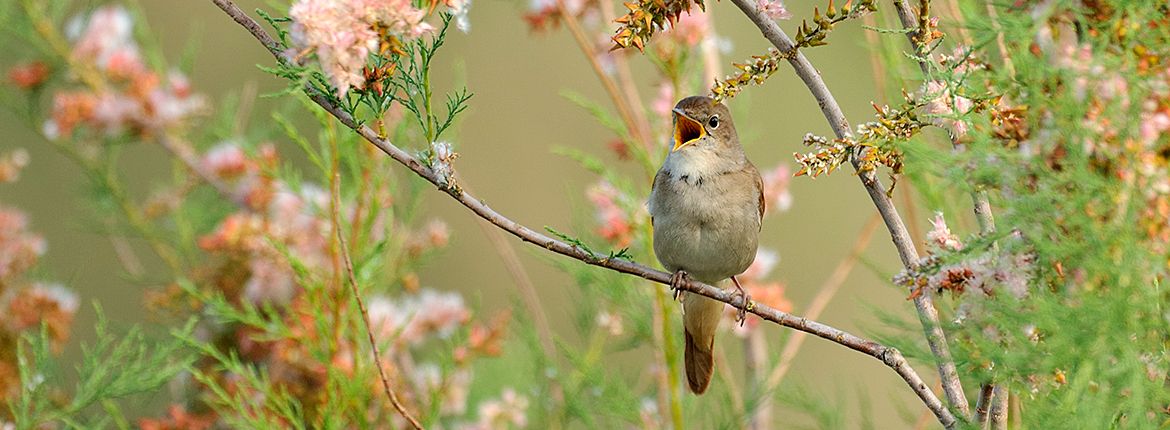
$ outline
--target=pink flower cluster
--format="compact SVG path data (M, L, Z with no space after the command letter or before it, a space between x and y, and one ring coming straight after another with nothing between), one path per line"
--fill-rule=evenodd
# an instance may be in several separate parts
M368 308L370 323L379 337L386 340L393 339L396 345L415 345L432 336L447 337L457 328L465 324L470 320L471 314L464 304L462 297L457 293L446 293L428 289L424 289L417 294L408 294L396 299L383 296L378 296L371 299Z
M970 99L954 94L944 81L933 80L926 83L919 92L919 96L926 102L924 109L925 113L929 115L931 123L948 131L954 140L966 135L969 129L970 125L967 121L959 117L968 112L975 106Z
M292 268L282 250L275 248L274 243L280 244L293 257L308 268L328 268L332 258L329 249L329 224L323 214L328 204L328 195L322 189L307 185L295 190L286 184L268 177L264 168L274 166L277 162L274 148L268 144L260 148L257 158L251 158L236 144L224 143L211 150L203 157L201 165L232 187L232 192L249 206L248 210L241 210L224 218L215 230L198 240L200 247L207 251L232 257L246 264L249 275L243 286L243 296L253 303L268 303L287 304L297 292L297 282Z
M46 245L44 239L28 231L28 221L24 213L15 209L0 207L0 285L10 284L14 279L22 275L29 269L33 267L46 250Z
M601 237L618 247L623 248L629 246L633 239L633 223L630 216L619 204L623 197L622 193L607 181L602 181L589 188L586 192L587 197L595 207L595 216L599 224L597 232Z
M931 219L932 228L927 234L928 245L935 249L944 252L951 252L963 250L963 246L959 238L950 231L941 212L937 212L934 218Z
M709 15L704 11L696 9L679 14L678 19L666 33L674 41L684 46L691 47L696 46L704 40L710 33Z
M346 94L350 88L364 89L366 81L364 71L369 55L377 52L382 43L382 36L378 31L383 30L391 35L411 39L433 31L434 27L425 22L426 11L414 7L409 0L298 0L290 7L289 16L293 19L292 36L296 44L315 53L322 68L332 81L340 96ZM464 12L470 6L461 2L459 6Z
M54 95L51 118L43 126L43 133L51 139L65 138L71 135L77 127L84 126L107 135L115 135L127 132L142 135L156 134L184 123L191 116L205 110L207 100L193 92L185 76L176 71L169 72L165 78L147 67L133 38L133 21L126 10L115 5L97 9L86 20L74 19L69 32L73 37L72 59L80 65L80 77L89 88L59 91Z
M557 27L561 18L561 5L562 3L566 12L577 17L588 13L592 19L597 13L596 2L588 0L565 0L561 3L556 0L530 0L527 12L523 15L523 19L527 22L531 31L544 31Z
M762 13L774 20L783 20L790 19L792 15L791 14L781 0L757 0L756 8L758 12Z
M969 289L980 291L986 296L995 294L996 290L1003 290L1017 298L1027 297L1034 264L1035 256L1028 252L1010 252L991 250L986 253L966 258L958 262L944 265L926 279L926 287L938 291L949 290L956 294L961 294ZM951 232L944 219L942 214L938 213L931 221L932 229L927 236L932 255L963 250L964 246L958 237ZM1017 231L1003 240L1005 247L1018 244L1022 238Z
M461 426L460 430L489 430L515 428L523 428L527 426L528 420L526 415L529 402L525 396L517 394L512 388L505 388L499 399L488 400L481 403L478 410L478 421L471 425Z
M60 352L69 336L74 318L80 303L75 293L59 285L24 279L27 272L35 265L46 249L45 241L39 236L29 231L27 219L23 213L15 209L0 207L0 407L6 406L20 391L20 383L16 352L18 340L25 334L35 333L44 326L54 352Z

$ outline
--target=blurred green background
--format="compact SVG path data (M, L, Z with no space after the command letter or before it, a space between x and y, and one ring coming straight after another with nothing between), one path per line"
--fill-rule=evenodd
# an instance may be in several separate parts
M470 34L453 32L434 69L440 90L464 82L476 96L451 137L461 155L457 165L464 182L495 209L536 230L546 225L570 232L591 211L583 191L597 179L573 161L550 152L556 146L574 147L618 163L604 145L613 137L584 111L559 94L568 89L608 106L608 98L566 30L534 35L521 18L529 5L521 1L479 0L472 5ZM57 280L76 290L83 302L67 356L79 355L78 343L92 336L93 301L98 301L118 327L148 321L142 302L144 289L123 280L109 238L93 233L86 178L27 125L7 113L0 114L4 152L16 147L28 148L32 161L18 184L0 187L0 202L29 212L33 230L44 235L50 248L41 265L42 278ZM793 178L793 209L769 218L763 228L762 245L779 251L782 260L771 276L785 282L798 315L846 253L874 208L850 171L816 179ZM275 92L286 83L257 69L256 64L270 65L273 59L245 32L208 1L142 0L141 5L151 31L172 65L189 54L192 85L216 104L232 94ZM878 428L898 427L907 412L913 420L922 409L900 379L876 360L825 341L809 339L785 383L808 385L849 411L859 408L859 395L868 397ZM427 217L443 218L452 227L452 244L419 274L424 287L459 291L486 313L512 306L516 293L512 281L470 212L439 192L426 195ZM749 156L761 170L790 161L806 132L832 135L811 95L785 66L762 87L752 87L731 102ZM862 261L820 320L859 335L890 331L875 318L874 308L913 319L913 309L904 292L884 281L900 267L884 228L879 228ZM879 51L867 43L859 22L850 22L831 34L831 46L806 51L854 123L872 118L871 101L879 99L870 57ZM514 240L558 334L574 339L569 319L574 301L572 280L547 262L550 255ZM769 45L730 2L710 2L717 32L732 43L723 67L765 51ZM141 199L152 189L152 181L168 179L171 166L163 151L144 145L135 147L125 166L132 193ZM637 56L630 58L644 102L656 97L657 82L647 61ZM267 122L275 101L260 98L243 121L257 125ZM812 2L796 1L788 5L797 17L811 15ZM633 366L651 359L649 350L620 355ZM778 341L785 330L768 325L768 339ZM244 11L267 6L262 2L239 2ZM899 35L887 35L882 43L905 43ZM296 151L289 142L277 141L281 151ZM780 26L793 31L799 22L783 21ZM933 375L930 365L916 365L924 375ZM919 210L917 228L923 227L925 211ZM420 148L417 142L399 142L401 146ZM860 423L859 413L854 411L850 422Z

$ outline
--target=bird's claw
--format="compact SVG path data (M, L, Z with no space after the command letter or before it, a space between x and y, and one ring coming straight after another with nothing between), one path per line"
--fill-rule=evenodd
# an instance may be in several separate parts
M731 278L737 290L737 294L741 296L742 298L741 306L737 307L736 321L741 328L745 323L747 311L752 307L751 297L733 275Z
M689 277L687 272L683 270L678 270L671 276L670 285L673 295L673 299L677 301L680 300L682 291L683 291L681 287L687 282Z

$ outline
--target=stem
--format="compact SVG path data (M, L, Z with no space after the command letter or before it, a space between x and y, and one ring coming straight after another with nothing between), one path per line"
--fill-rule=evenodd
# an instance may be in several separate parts
M581 248L547 236L518 223L493 210L480 199L465 192L439 184L447 182L411 155L384 139L379 138L374 130L358 123L351 116L329 101L325 95L311 87L305 87L304 91L310 99L377 148L422 178L435 185L475 214L520 239L555 253L581 261L587 264L641 277L664 285L671 285L672 274L651 268L628 260L612 259L606 255L588 252ZM683 290L741 308L770 322L814 335L877 359L897 373L946 428L952 428L956 423L955 417L940 401L897 349L866 339L807 318L798 317L756 302L746 302L742 295L700 282L691 280L677 286ZM292 55L281 50L276 42L257 23L230 0L211 0L214 4L247 30L281 62L295 64Z

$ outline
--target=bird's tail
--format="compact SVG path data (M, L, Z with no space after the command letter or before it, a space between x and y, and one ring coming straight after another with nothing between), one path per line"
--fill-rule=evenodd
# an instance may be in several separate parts
M684 317L685 353L684 357L686 374L691 391L697 394L705 392L710 382L714 370L713 349L714 337L724 306L722 302L715 301L695 294L685 293L683 299Z

